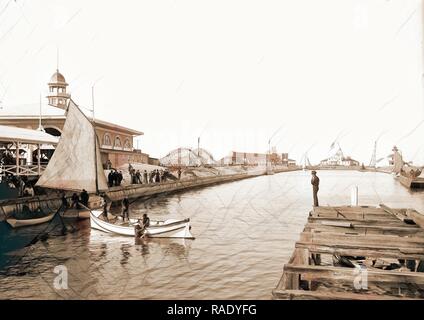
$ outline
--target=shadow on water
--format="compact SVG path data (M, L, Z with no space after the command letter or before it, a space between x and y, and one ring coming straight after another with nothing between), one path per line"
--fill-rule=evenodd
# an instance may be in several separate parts
M45 243L49 238L54 237L63 236L65 233L63 221L57 214L54 219L48 223L38 225L19 228L14 229L5 221L0 222L0 272L9 269L19 262L22 257L26 255L29 249L34 245L40 242ZM75 228L72 224L66 224L68 232L74 232Z

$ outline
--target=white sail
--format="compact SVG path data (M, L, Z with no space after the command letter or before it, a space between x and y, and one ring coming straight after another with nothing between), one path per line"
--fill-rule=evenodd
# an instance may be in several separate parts
M402 156L398 150L394 150L393 158L394 164L393 172L397 174L401 172L402 167L404 166L404 162Z
M37 186L48 188L66 190L78 191L84 189L91 193L108 189L106 178L102 167L98 139L92 124L73 101L70 99L67 111L67 115L62 134L57 147L45 171L37 182Z

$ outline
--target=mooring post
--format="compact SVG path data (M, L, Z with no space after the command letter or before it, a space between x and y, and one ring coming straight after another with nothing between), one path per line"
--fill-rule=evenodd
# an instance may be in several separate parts
M351 190L351 206L358 206L358 186L353 186Z

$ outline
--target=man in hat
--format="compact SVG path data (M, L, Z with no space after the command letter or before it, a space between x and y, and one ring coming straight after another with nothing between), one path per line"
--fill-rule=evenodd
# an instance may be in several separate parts
M314 207L318 207L319 205L318 200L319 182L320 182L319 178L316 174L316 171L312 171L312 176L311 183L313 187L313 191Z
M80 195L81 203L86 207L88 207L89 199L89 195L88 193L84 188Z

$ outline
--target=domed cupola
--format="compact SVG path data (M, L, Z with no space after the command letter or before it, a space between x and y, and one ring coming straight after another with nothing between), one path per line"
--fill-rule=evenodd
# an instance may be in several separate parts
M68 85L66 82L65 77L57 70L52 76L48 85L49 86L48 103L49 105L63 109L66 109L68 99L70 99L71 95L65 91Z

